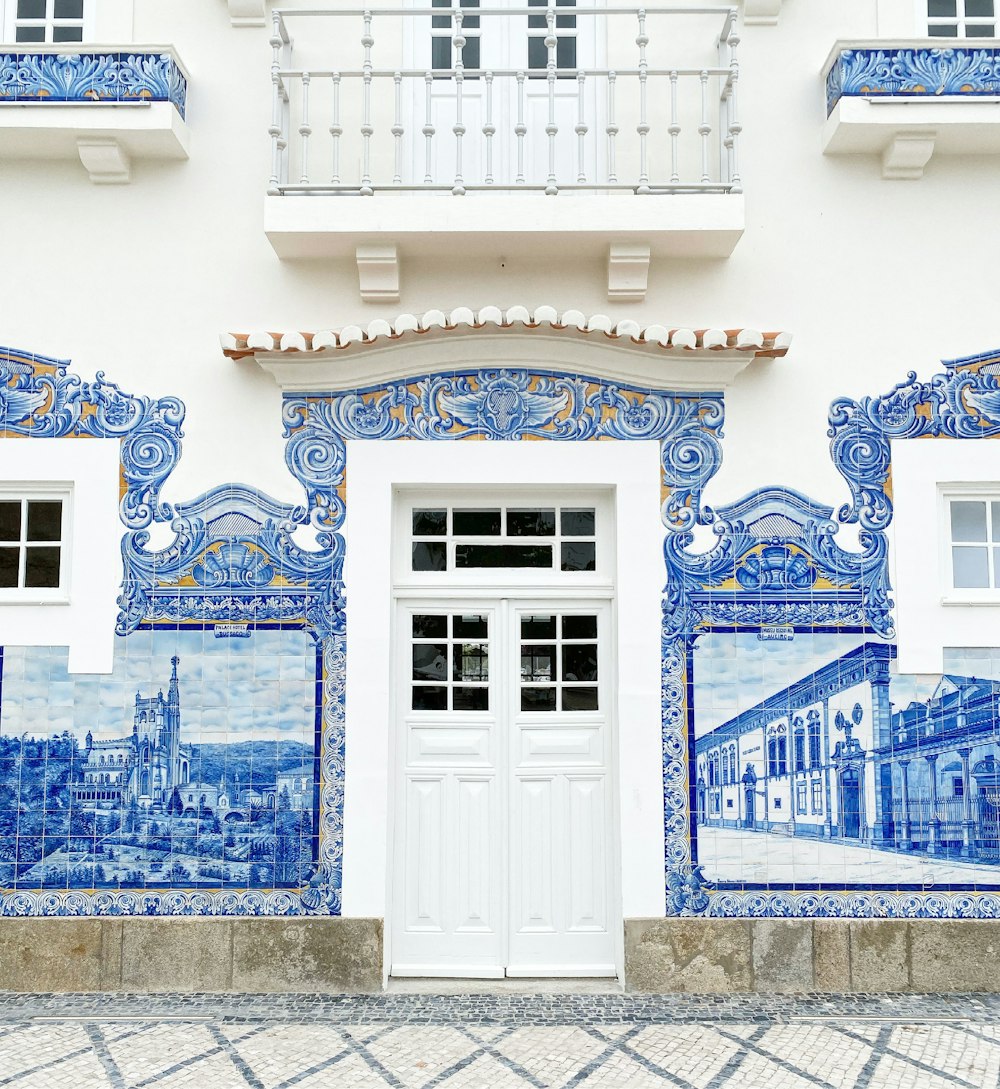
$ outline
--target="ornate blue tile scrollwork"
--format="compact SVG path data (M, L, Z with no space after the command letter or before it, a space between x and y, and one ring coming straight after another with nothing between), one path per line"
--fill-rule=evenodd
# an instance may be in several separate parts
M945 362L946 371L920 383L913 372L886 394L853 399L845 397L834 400L829 413L829 432L832 459L851 490L851 501L838 511L839 521L859 524L865 533L881 533L892 520L892 503L888 488L890 473L890 442L895 439L932 438L980 439L1000 436L1000 353L991 352Z
M423 376L401 383L340 393L287 395L284 402L287 465L304 486L321 524L338 529L344 518L342 490L345 465L344 439L519 440L528 437L556 440L644 439L661 441L664 489L663 520L673 529L712 521L712 512L701 505L701 491L720 465L723 406L721 394L689 394L621 387L596 378L509 369Z
M154 399L126 394L99 372L94 382L83 382L76 376L67 374L67 362L0 348L0 434L37 438L89 437L121 440L122 471L125 487L120 506L122 520L129 529L142 529L154 522L171 518L172 508L160 501L160 489L180 457L184 406L174 397Z
M884 534L867 534L861 553L847 552L834 542L839 525L833 519L833 511L788 488L765 488L717 511L713 529L718 539L713 549L700 553L688 552L694 538L688 533L671 534L663 543L669 576L664 601L664 633L668 639L715 625L724 627L764 625L807 624L869 626L884 637L893 634Z
M948 95L979 96L1000 94L1000 49L993 47L970 47L957 48L844 49L835 58L827 75L826 88L828 116L841 97L872 96L933 96Z
M343 632L343 537L320 531L313 550L298 545L293 532L309 523L307 508L282 504L247 486L237 484L220 487L192 501L174 505L172 527L176 539L160 551L148 551L148 533L126 534L122 544L124 578L117 632L124 636L143 623L199 621L222 623L303 620L323 639Z
M186 111L187 80L174 57L169 54L137 51L119 52L33 52L28 44L19 53L0 53L0 103L60 102L105 103L141 101L150 102L163 101L173 104L183 119Z

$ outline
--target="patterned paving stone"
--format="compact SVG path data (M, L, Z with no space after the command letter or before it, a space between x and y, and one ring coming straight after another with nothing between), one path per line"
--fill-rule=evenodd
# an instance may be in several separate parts
M1000 1028L992 1001L921 995L921 1001L869 998L732 1001L675 996L601 996L561 1003L546 995L492 996L381 996L337 999L296 996L185 996L174 999L113 996L0 996L0 1089L337 1089L665 1089L993 1089L1000 1084Z

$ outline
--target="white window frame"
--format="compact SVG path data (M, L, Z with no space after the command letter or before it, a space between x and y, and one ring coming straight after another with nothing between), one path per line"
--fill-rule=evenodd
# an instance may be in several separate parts
M0 502L21 501L60 501L62 505L62 523L59 544L60 552L59 585L55 587L0 587L0 606L11 604L65 604L70 602L70 585L72 544L73 485L69 482L6 482L0 483ZM27 521L23 518L19 545L22 555L26 547ZM0 542L0 547L11 547L17 542ZM19 582L23 575L23 562L19 562Z
M994 12L993 16L966 16L966 0L956 0L956 17L930 16L930 0L918 0L920 22L927 34L935 39L958 40L995 37L997 33L997 25L1000 21L1000 2L993 0ZM953 26L957 29L955 35L934 34L931 30L931 26ZM990 26L990 33L986 35L968 35L968 28Z
M400 515L395 525L394 583L400 588L425 590L432 593L446 582L449 587L517 587L544 588L547 596L558 596L562 591L570 595L582 587L612 589L615 569L613 496L608 489L583 485L562 485L557 491L546 485L493 488L486 502L482 487L403 487L399 489ZM595 512L596 570L561 572L557 553L554 568L454 568L439 572L413 571L410 565L410 512L414 509L434 507L463 508L563 508L593 507ZM553 537L495 537L496 543L539 544L551 543L558 554L558 542L564 539L558 534ZM436 539L448 542L450 558L453 543L471 540L451 534ZM475 543L490 544L490 537L475 538Z
M995 565L992 549L1000 546L1000 539L994 542L992 538L991 512L987 506L987 541L981 545L987 548L988 562L992 585L986 588L954 587L953 545L951 522L951 505L953 501L1000 502L1000 481L993 483L976 482L960 483L946 483L939 485L939 507L940 583L943 589L942 600L944 604L1000 604L1000 566Z
M27 49L43 45L64 45L69 48L82 43L76 42L53 42L53 35L55 26L81 26L81 42L90 42L95 40L96 19L96 0L83 0L83 19L56 19L54 14L55 0L46 0L46 16L42 19L21 19L17 18L18 0L0 0L3 10L3 36L5 42L19 44ZM17 29L21 26L44 27L44 42L17 42Z

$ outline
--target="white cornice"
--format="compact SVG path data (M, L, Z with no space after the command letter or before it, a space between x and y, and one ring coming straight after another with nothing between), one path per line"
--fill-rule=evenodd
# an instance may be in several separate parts
M791 341L788 333L765 333L748 329L670 329L661 325L642 326L628 319L615 323L605 315L584 316L580 311L558 312L545 306L534 309L486 307L476 313L464 307L451 312L430 311L421 318L404 313L393 323L378 318L367 325L311 333L263 331L222 334L222 351L233 360L252 356L283 390L341 390L469 364L472 359L478 367L528 367L597 375L635 384L681 389L714 390L727 388L755 357L784 357Z

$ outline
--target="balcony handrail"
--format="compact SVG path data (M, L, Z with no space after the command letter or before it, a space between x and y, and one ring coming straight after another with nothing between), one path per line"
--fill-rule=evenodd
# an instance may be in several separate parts
M553 197L561 190L628 190L643 194L682 192L742 192L737 150L742 127L737 115L738 31L735 8L667 5L653 7L561 6L550 0L546 6L493 7L277 8L272 11L272 171L268 193L352 193L370 197L376 190L415 191L540 190ZM586 65L560 68L556 56L564 19L583 15L634 19L637 62L627 67ZM452 27L434 38L448 41L454 57L451 67L374 65L372 55L379 18L448 20ZM291 66L292 42L285 19L327 17L363 20L358 43L363 53L360 66ZM719 63L683 66L649 64L650 18L658 16L723 16L723 26L713 44ZM546 21L536 37L545 47L545 64L465 67L463 60L470 37L482 37L483 17L507 21L529 17ZM629 139L616 116L616 96L635 86L635 129L638 164L635 178L621 181L616 170L617 141ZM326 94L322 129L330 134L330 181L313 181L310 149L315 130L309 95ZM391 136L393 168L390 182L377 177L376 136ZM662 178L650 178L650 142L656 124L660 125L656 147L666 149L670 173ZM392 80L394 111L390 124L382 108L380 128L373 98L374 86ZM405 180L405 148L409 146L415 171L423 140L423 181ZM452 141L454 167L446 184L438 174L444 140ZM483 162L482 181L467 178L470 139ZM496 176L493 159L497 146L509 158L511 179ZM340 163L347 157L360 163L358 183L342 180ZM527 176L526 151L539 150L536 172L544 172L544 181ZM342 96L355 87L358 99L353 113L344 110ZM575 144L575 183L567 181L570 142ZM652 81L669 81L664 93L650 104ZM692 87L691 104L680 111L679 87ZM301 169L296 182L290 176L289 151L294 151ZM686 140L684 167L696 175L682 178L681 135ZM713 81L718 81L716 115L712 111ZM444 87L449 89L451 106L442 107ZM476 19L470 35L463 23ZM391 103L381 90L380 105ZM452 111L442 122L440 110Z

